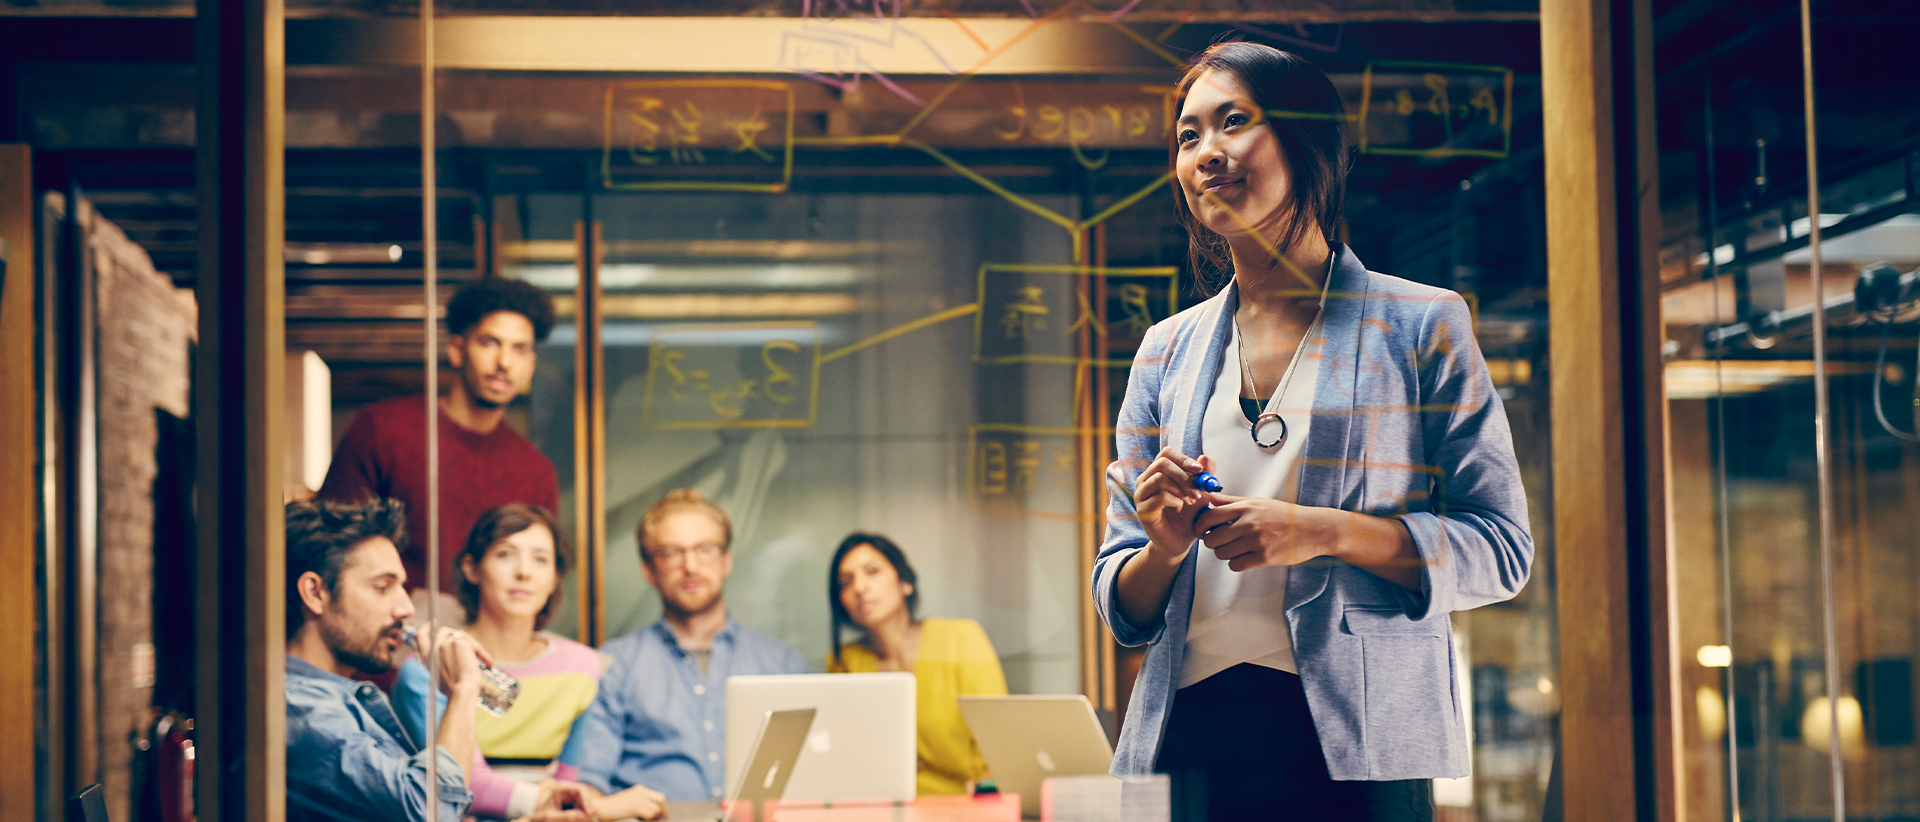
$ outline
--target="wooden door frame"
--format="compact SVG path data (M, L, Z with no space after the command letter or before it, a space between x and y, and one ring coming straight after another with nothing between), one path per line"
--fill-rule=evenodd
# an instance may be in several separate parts
M199 0L196 17L197 103L197 159L200 256L195 284L199 334L193 399L197 430L197 571L195 735L196 815L202 822L285 819L285 607L286 599L283 473L285 426L284 211L285 20L283 0Z
M1660 354L1657 250L1660 228L1653 94L1652 29L1649 4L1630 0L1556 0L1541 5L1542 85L1548 253L1554 544L1559 608L1563 818L1571 820L1677 820L1680 782L1672 565L1666 531L1664 398Z
M42 456L34 403L42 395L36 379L36 282L31 153L26 144L0 145L0 241L4 241L0 286L0 656L15 663L0 667L0 692L15 694L16 698L0 702L0 727L33 728L36 704L23 696L34 692L38 671L24 661L34 659L37 588L36 569L39 546L35 508L40 499L35 466ZM46 742L37 738L34 744L13 744L0 749L0 808L33 809L37 779L35 747Z

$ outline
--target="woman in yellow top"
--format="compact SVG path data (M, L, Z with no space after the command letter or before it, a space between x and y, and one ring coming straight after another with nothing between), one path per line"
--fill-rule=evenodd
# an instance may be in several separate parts
M922 795L966 793L969 783L985 776L985 763L957 706L959 695L1005 695L1008 688L996 653L978 622L962 619L916 619L916 575L902 551L891 541L878 535L855 533L841 542L828 569L834 652L827 669L835 673L903 671L915 674L917 685L917 792ZM857 641L841 644L843 631L851 627L861 635Z

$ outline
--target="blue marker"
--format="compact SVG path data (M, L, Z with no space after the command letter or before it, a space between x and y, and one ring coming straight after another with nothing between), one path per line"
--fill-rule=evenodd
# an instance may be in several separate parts
M1217 478L1209 472L1203 471L1193 477L1194 485L1204 491L1218 493L1223 491L1223 486Z

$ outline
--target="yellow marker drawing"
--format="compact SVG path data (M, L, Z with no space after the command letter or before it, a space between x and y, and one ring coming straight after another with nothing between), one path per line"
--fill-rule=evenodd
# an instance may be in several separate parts
M973 510L1060 520L1095 519L1100 515L1097 510L1084 513L1054 511L1031 507L1030 501L1033 494L1050 492L1070 508L1078 504L1065 499L1076 484L1072 436L1079 432L1071 428L1033 428L1000 424L981 424L968 427L968 490ZM1053 452L1051 460L1047 459L1049 449Z
M903 141L936 108L961 86L973 78L983 68L1002 53L1023 40L1047 23L1058 19L1072 9L1075 4L1068 4L1036 20L1005 42L992 49L971 67L961 74L956 80L927 102L921 109L894 137Z
M979 303L970 303L909 322L828 353L818 358L821 364L833 361L871 346L944 321L977 313L979 309Z
M1375 61L1369 63L1363 72L1358 128L1358 149L1365 154L1439 158L1465 156L1505 158L1511 153L1513 71L1497 65L1394 61ZM1425 74L1426 85L1434 92L1427 105L1428 110L1441 116L1451 142L1453 117L1450 104L1445 95L1446 79L1443 73L1492 75L1500 77L1504 98L1499 104L1498 121L1502 137L1500 149L1491 149L1442 146L1425 149L1382 147L1369 144L1368 117L1373 107L1372 92L1376 70ZM1490 121L1495 118L1491 100L1477 94L1466 107L1470 115L1476 109L1488 111ZM1406 94L1398 108L1402 115L1410 114L1414 109L1410 94ZM1444 106L1444 111L1433 110Z
M980 266L977 283L978 304L983 307L975 317L974 360L986 364L1049 363L1085 366L1128 367L1132 360L1112 360L1102 357L1049 353L990 353L985 331L989 323L999 325L1007 321L1008 313L995 314L990 320L985 314L988 307L1018 309L1022 303L1001 303L989 307L988 277L990 273L1039 274L1109 278L1149 278L1166 281L1165 317L1177 312L1179 268L1171 266L1151 267L1097 267L1080 264L987 264ZM1057 325L1064 334L1089 324L1097 337L1105 339L1110 328L1097 320L1090 299L1076 286L1072 301L1059 306L1074 316L1073 321ZM1030 307L1011 314L1018 323L1019 334L1008 333L996 336L996 341L1015 339L1026 341L1029 330L1038 331L1024 321L1036 312ZM1144 293L1136 296L1122 289L1123 309L1131 298L1138 305L1149 305ZM1014 292L1023 298L1045 287L1024 283ZM1130 315L1122 320L1131 328L1138 327L1142 319ZM1164 317L1145 317L1146 325Z
M1265 234L1257 229L1248 221L1215 195L1210 192L1202 195L1210 202L1225 211L1232 220L1255 238L1274 260L1287 268L1305 287L1302 291L1281 291L1278 296L1318 296L1321 292L1321 284L1317 283L1286 258Z
M919 149L961 175L1021 208L1037 215L1066 229L1071 232L1079 229L1077 223L1010 191L968 168L934 147L908 140L907 145Z
M661 430L810 427L817 419L820 354L818 325L813 322L666 326L653 331L642 411L642 424ZM686 334L718 334L768 330L792 330L793 335L771 339L759 344L758 358L766 374L749 378L743 372L724 378L710 369L696 368L688 354L688 348L714 348L708 345L682 346L671 338ZM805 417L748 418L747 400L767 400L777 408L798 406L804 401ZM780 354L810 360L801 366L809 381L804 388L798 387L794 367L780 363Z
M1080 223L1080 227L1084 228L1101 223L1138 202L1173 179L1173 173L1169 172L1162 175L1154 181Z
M793 165L795 95L790 83L782 81L739 79L687 79L683 80L624 81L609 85L605 94L604 135L601 165L602 185L606 190L631 191L690 191L782 193L790 187ZM614 165L616 94L640 92L657 89L751 89L780 92L784 97L784 125L778 161L780 168L779 180L766 183L692 180L615 182ZM667 111L672 128L666 131L673 138L671 156L675 163L706 162L699 138L701 119L694 101L686 100L684 110L677 106ZM714 147L715 152L750 153L771 161L776 158L755 142L759 134L768 128L758 109L749 118L718 121L739 142ZM665 105L656 98L644 98L639 115L630 115L638 128L648 129L648 149L657 149L659 121L640 116ZM636 161L649 166L658 159L636 157Z
M1105 21L1118 31L1155 55L1167 62L1170 66L1184 70L1188 65L1186 61L1174 55L1165 49L1160 44L1148 39L1122 24L1109 18Z

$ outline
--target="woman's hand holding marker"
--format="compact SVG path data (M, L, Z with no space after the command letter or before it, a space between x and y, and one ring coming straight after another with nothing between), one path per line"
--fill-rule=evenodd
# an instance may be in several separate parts
M1209 505L1207 482L1218 488L1219 482L1210 472L1215 466L1209 457L1190 458L1169 447L1162 449L1135 484L1134 499L1142 527L1150 538L1147 550L1163 560L1176 562L1182 559L1200 535L1195 521Z
M1343 537L1353 526L1354 514L1336 509L1304 506L1267 498L1251 498L1212 493L1207 495L1210 507L1198 517L1194 527L1202 533L1203 545L1214 552L1219 559L1228 561L1230 571L1241 572L1260 567L1293 566L1321 556L1335 556Z
M1135 499L1142 525L1151 540L1146 548L1164 562L1179 563L1196 539L1237 572L1259 567L1295 565L1314 558L1334 554L1348 513L1336 510L1306 507L1264 498L1246 498L1223 494L1223 485L1211 471L1214 461L1204 455L1196 460L1169 448L1163 449L1136 485Z

